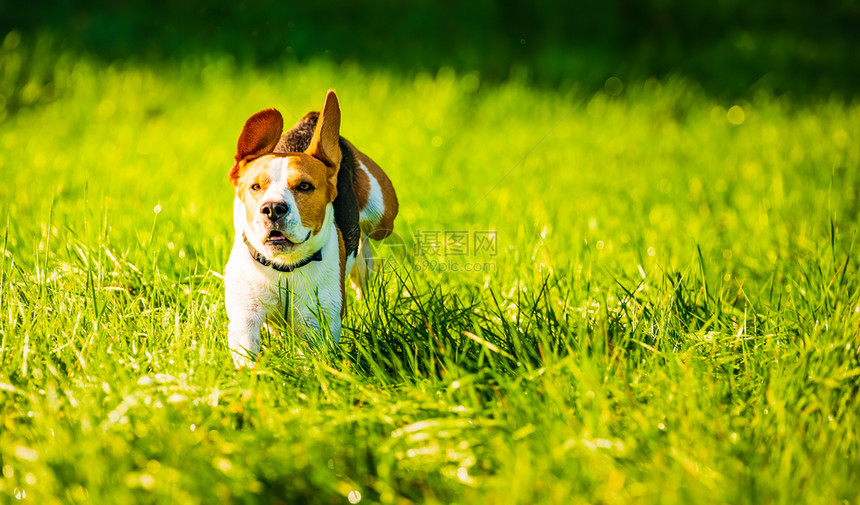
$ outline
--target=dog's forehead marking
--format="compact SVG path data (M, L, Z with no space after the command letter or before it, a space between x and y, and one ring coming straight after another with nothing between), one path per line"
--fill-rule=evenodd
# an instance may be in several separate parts
M270 170L272 174L272 179L276 184L280 185L285 183L286 179L287 170L288 162L288 158L275 158L270 165Z
M268 179L268 184L269 188L279 186L284 177L283 173L284 171L282 166L283 162L280 158L272 158L263 160L259 169L260 172L265 174Z
M292 208L296 208L296 203L288 184L289 162L289 157L275 157L267 162L267 170L270 180L269 185L262 201L279 200L284 201Z
M306 174L312 178L316 178L324 175L325 165L309 155L302 153L274 153L259 159L256 163L260 163L257 170L266 172L268 176L271 185L276 185L288 182L292 175Z

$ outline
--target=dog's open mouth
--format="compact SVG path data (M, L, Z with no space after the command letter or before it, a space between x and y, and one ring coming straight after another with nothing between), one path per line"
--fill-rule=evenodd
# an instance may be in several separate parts
M267 245L282 247L290 247L299 245L307 241L310 237L311 231L308 232L308 236L301 240L297 241L287 238L283 232L275 230L271 230L265 241L266 246Z
M294 243L287 238L282 232L278 231L271 231L267 239L267 243L274 245L278 245L282 246L287 245L294 245Z

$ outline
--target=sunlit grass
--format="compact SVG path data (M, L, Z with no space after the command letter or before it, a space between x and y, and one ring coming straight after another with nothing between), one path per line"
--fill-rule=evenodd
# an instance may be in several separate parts
M412 78L320 63L259 73L223 58L160 68L65 59L55 67L56 97L4 116L0 128L0 201L3 253L0 263L0 494L32 503L214 502L371 503L854 503L860 496L858 327L860 323L856 250L860 107L836 101L806 103L758 92L748 103L718 103L683 79L629 83L608 81L605 90L537 90L516 82L489 88L477 76L446 71ZM256 110L277 106L289 122L318 107L330 86L338 90L343 110L342 133L389 172L401 201L396 235L377 251L387 262L367 299L351 300L343 343L335 352L299 356L293 336L271 335L256 371L234 371L227 351L221 277L231 241L229 169L242 122ZM476 247L489 231L492 247Z

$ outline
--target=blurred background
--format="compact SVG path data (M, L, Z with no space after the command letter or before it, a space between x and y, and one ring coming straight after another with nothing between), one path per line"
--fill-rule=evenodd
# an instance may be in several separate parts
M771 275L757 262L793 254L790 244L804 250L836 232L811 211L827 200L851 223L860 211L857 181L860 50L860 1L716 0L705 2L674 0L531 1L373 0L358 2L83 0L0 0L0 177L0 214L16 224L9 243L25 249L47 233L39 221L45 209L75 237L87 226L86 212L110 214L111 239L122 245L137 244L147 254L174 250L217 271L228 256L232 227L225 213L233 196L225 178L240 127L250 114L267 106L280 109L288 125L319 105L328 87L342 93L343 134L386 169L404 203L398 224L405 237L420 229L499 229L508 243L528 248L545 227L566 230L561 244L601 243L618 245L619 265L646 265L649 257L680 265L688 258L690 238L708 245L703 256L738 264L745 275ZM159 232L155 234L148 209L157 209ZM738 237L759 236L754 249ZM550 172L556 184L548 191L543 180ZM203 245L198 229L209 230ZM100 240L92 226L90 240Z
M50 64L36 54L39 50L53 54L58 47L111 62L163 63L201 56L232 56L239 67L325 60L410 74L450 67L459 73L475 71L486 84L514 77L543 88L580 84L585 90L599 88L610 75L628 81L679 74L693 79L713 96L734 100L762 87L776 95L790 92L800 97L853 97L860 68L860 2L849 0L717 0L706 2L675 0L529 1L396 0L291 2L274 0L185 2L141 0L0 0L0 39L15 30L11 44L29 49L15 78L25 81L35 78L50 86ZM5 83L8 109L21 105L22 86Z

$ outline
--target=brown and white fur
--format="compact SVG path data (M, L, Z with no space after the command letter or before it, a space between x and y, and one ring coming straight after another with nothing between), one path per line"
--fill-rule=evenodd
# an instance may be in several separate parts
M282 318L292 325L296 333L319 345L327 339L336 344L341 335L341 319L345 311L345 276L351 272L355 283L363 287L373 267L366 239L380 240L391 234L398 207L398 201L391 182L378 165L340 136L340 110L336 94L329 90L322 111L309 113L284 135L282 115L275 109L264 110L248 118L237 144L237 153L229 177L236 191L233 207L235 238L225 275L225 301L229 319L228 342L237 367L249 364L259 351L261 326L269 320Z

